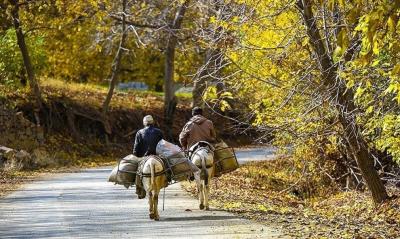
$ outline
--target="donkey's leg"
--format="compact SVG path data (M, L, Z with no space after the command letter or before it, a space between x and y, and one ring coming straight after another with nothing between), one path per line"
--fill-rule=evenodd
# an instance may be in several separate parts
M210 187L212 176L212 169L207 169L208 171L208 181L207 185L205 185L204 193L205 195L205 206L206 210L209 210L209 203Z
M209 195L210 183L207 183L209 184L205 185L204 192L204 200L205 210L209 210ZM211 177L210 179L209 177L209 182L210 182Z
M154 200L152 191L150 191L148 192L149 204L149 215L150 219L154 219Z
M202 187L202 180L200 178L200 174L198 173L197 175L195 174L196 183L198 196L199 204L199 208L201 209L205 208L203 206L203 195L202 190L203 192Z
M200 210L203 210L204 208L204 195L205 197L204 191L205 189L204 180L201 180L201 181L199 189L199 200L200 204L199 206Z
M153 195L154 209L154 218L157 222L159 220L158 207L158 192L155 191Z

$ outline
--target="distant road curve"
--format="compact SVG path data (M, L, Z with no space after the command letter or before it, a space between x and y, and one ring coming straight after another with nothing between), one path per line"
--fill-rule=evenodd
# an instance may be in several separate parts
M261 161L274 159L276 155L275 154L277 149L275 147L269 146L263 146L265 147L240 148L236 148L234 149L239 163L241 165L248 162L257 161Z

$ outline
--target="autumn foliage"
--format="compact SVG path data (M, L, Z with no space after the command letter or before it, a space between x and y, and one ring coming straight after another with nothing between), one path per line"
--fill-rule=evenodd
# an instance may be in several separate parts
M400 1L330 0L325 1L309 0L286 1L266 0L151 1L147 0L130 1L4 0L0 3L0 84L15 89L15 94L23 94L29 85L31 94L22 95L37 105L26 114L39 126L51 128L51 111L46 97L57 95L67 102L92 104L97 109L105 97L104 88L112 77L114 83L134 81L146 83L152 91L165 92L164 102L158 99L151 101L144 97L121 95L112 101L113 90L109 93L110 111L103 109L103 117L95 113L68 116L72 122L74 117L83 117L97 123L101 117L107 135L104 143L110 143L107 136L118 135L119 126L113 131L107 121L108 113L124 107L137 110L148 107L152 101L155 113L166 111L166 130L180 128L174 124L176 109L184 110L188 102L175 95L176 86L193 86L193 102L204 106L210 112L230 120L235 127L229 128L232 133L255 135L254 142L269 143L278 147L281 154L288 155L290 159L279 165L289 164L292 171L278 170L289 182L283 183L280 178L271 179L266 172L246 171L251 165L234 174L239 177L248 174L251 186L260 187L265 195L278 187L287 202L299 203L290 194L295 188L301 200L337 190L369 190L375 203L382 203L391 198L393 192L387 188L398 187L400 179L400 65L399 61ZM94 88L82 89L87 97L83 98L74 94L77 82L90 84ZM9 94L2 94L0 98L10 102ZM72 134L76 134L74 124L70 124ZM42 94L38 86L46 88ZM257 180L262 180L262 185L257 185Z

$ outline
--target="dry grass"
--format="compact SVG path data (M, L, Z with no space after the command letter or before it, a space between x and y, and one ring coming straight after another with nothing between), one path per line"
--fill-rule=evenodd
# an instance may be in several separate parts
M50 96L56 96L67 97L77 102L84 102L90 106L100 108L108 92L108 86L91 83L85 83L67 82L55 79L42 79L40 84L46 94ZM161 108L163 105L163 93L150 91L134 90L121 91L116 89L110 105L112 108L125 109L123 108L132 109L140 109ZM185 104L191 100L191 94L185 93L181 93L176 96Z
M105 100L109 88L100 85L87 83L74 83L76 82L69 83L59 80L51 79L41 80L41 85L46 95L53 97L65 97L73 101L83 103L94 108L100 108ZM116 109L144 109L156 106L161 106L163 101L161 96L151 92L143 91L130 91L128 92L116 91L113 96L110 107Z
M282 159L273 161L253 163L245 165L234 172L213 180L211 188L211 203L214 207L237 213L242 216L280 228L286 234L298 238L400 238L400 198L392 200L378 207L374 205L368 193L355 191L342 192L333 188L316 190L321 194L306 198L302 194L300 185L296 184L298 178L301 174L291 170L290 163ZM183 187L188 191L194 194L195 190L194 184L184 184ZM400 189L389 189L392 195L400 195ZM325 187L322 185L313 185L317 187Z

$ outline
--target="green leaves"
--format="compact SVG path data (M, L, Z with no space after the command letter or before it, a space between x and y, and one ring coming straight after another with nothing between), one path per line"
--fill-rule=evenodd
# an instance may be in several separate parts
M17 79L24 77L25 72L24 70L22 58L20 51L18 47L16 35L14 29L9 29L2 35L0 35L0 77L4 79L8 83L15 83ZM46 57L45 53L43 49L44 43L43 37L31 35L27 35L26 39L30 52L32 61L36 71L42 71L46 66Z

